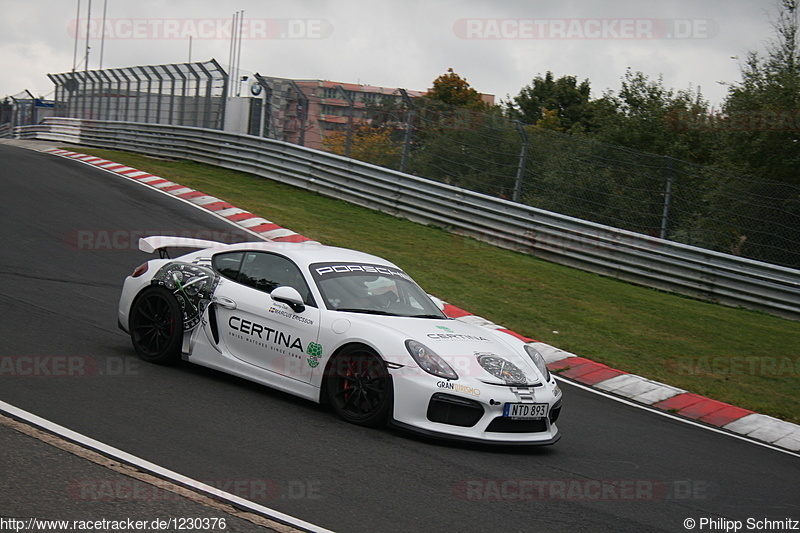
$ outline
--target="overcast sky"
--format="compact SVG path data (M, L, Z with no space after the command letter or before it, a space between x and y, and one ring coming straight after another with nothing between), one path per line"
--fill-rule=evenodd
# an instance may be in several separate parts
M571 75L590 81L594 98L608 89L618 90L627 66L655 78L662 74L666 86L677 90L700 86L705 97L718 107L727 91L720 83L740 80L739 61L750 50L762 50L774 34L771 22L776 12L776 0L444 0L280 0L107 0L106 38L102 46L104 68L188 61L190 34L193 62L215 58L226 68L229 62L229 22L236 11L244 11L245 29L240 63L243 76L257 71L262 75L306 79L320 79L423 90L450 67L479 91L496 95L498 100L515 95L537 75L551 70L556 76ZM27 89L36 95L52 95L53 86L45 74L67 72L73 67L77 0L0 0L0 97ZM104 0L91 0L91 19L96 19L90 40L89 69L99 68L101 45L99 24L103 16ZM88 0L80 0L78 68L83 69Z

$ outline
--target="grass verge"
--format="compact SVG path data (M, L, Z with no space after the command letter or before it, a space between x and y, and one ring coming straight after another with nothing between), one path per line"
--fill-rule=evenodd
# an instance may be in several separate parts
M520 333L612 367L672 385L725 402L800 424L800 323L752 311L726 307L657 291L572 269L411 222L244 173L186 161L165 161L128 153L98 150L81 151L144 170L222 199L322 243L356 249L382 256L400 265L431 294Z

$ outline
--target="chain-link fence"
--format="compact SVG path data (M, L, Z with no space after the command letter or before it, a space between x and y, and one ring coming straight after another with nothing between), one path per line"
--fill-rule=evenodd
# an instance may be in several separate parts
M563 214L653 236L800 269L800 187L730 172L514 122L499 112L450 107L418 96L423 93L314 80L285 80L256 74L246 108L238 131L335 152L353 158ZM214 59L208 62L135 67L48 75L56 86L54 116L180 125L227 130L226 114L229 79L227 74Z
M255 108L250 122L252 134L301 145L306 145L307 122L309 111L309 99L294 80L262 76L256 72L254 86L258 90L250 92L260 95L264 93L261 99L254 100ZM257 123L257 128L251 127Z
M0 102L0 137L9 135L12 128L19 126L23 126L36 124L45 118L53 115L54 102L41 98L36 98L28 89L16 94L4 97Z
M228 88L228 75L214 59L206 62L141 66L125 68L67 72L47 75L55 85L55 116L75 118L153 123L190 126L222 130L225 120L226 99Z
M356 123L349 133L352 157L465 188L578 218L657 237L800 269L800 187L674 159L510 121L500 113L417 103L413 108L394 99L382 105L362 106L361 115L370 117L369 122ZM348 132L333 132L324 143L328 149L342 153L334 138Z
M523 201L528 204L597 222L683 243L792 267L800 267L800 188L784 183L770 182L715 168L545 131L538 132L531 144L532 155L526 168Z

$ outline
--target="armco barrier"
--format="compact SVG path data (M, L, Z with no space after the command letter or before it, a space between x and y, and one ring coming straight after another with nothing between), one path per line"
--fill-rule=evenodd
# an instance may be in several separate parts
M529 254L558 263L647 286L734 306L746 307L793 319L800 320L800 271L638 234L554 213L334 155L274 140L197 128L152 124L49 118L39 125L15 128L15 137L63 142L201 162L251 173L422 223L435 225L505 248Z

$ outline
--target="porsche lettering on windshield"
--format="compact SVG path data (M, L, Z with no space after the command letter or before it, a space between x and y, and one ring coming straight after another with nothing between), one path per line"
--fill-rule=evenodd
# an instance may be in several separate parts
M358 313L387 316L426 318L447 318L424 291L405 272L391 265L339 262L327 262L310 265L310 272L323 297L323 301L327 309L343 312Z
M385 266L362 264L330 264L328 265L319 265L315 267L313 271L317 279L327 276L339 274L361 273L366 274L375 274L393 276L398 276L404 279L410 280L411 278L405 273L398 269Z

